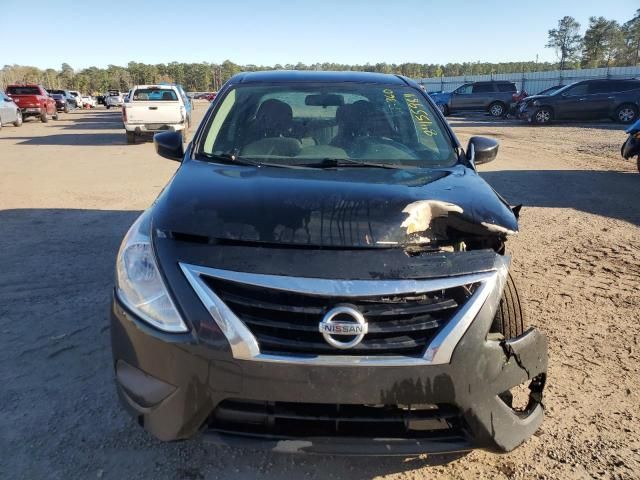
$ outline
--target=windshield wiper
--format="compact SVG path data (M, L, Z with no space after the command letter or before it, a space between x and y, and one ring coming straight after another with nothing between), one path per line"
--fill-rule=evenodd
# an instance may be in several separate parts
M326 169L342 167L356 168L360 167L390 169L403 169L408 168L407 166L386 164L384 163L369 162L346 158L326 158L314 163L299 163L294 165L309 168L313 168Z
M212 160L218 162L241 165L246 165L250 166L263 167L267 166L271 167L288 168L292 166L285 164L273 163L265 162L261 162L240 156L234 153L225 152L218 154L210 154L201 152L195 157L199 159L203 158L207 160Z

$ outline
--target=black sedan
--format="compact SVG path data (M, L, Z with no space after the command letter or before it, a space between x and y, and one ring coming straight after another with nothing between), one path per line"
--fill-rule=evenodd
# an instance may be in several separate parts
M637 119L640 111L640 79L627 79L625 80L588 80L577 82L561 88L550 94L532 96L525 99L517 112L519 117L536 124L547 124L555 120L583 120L610 119L623 123L631 123Z
M186 150L181 132L169 131L155 134L156 151L182 164L153 205L140 216L124 238L116 262L116 282L111 311L112 366L121 400L140 426L165 442L204 433L212 440L291 453L395 455L465 451L476 447L503 453L516 447L536 431L543 419L542 397L547 370L547 343L543 332L526 326L505 250L506 239L518 230L518 208L512 208L476 173L476 165L495 159L499 147L495 140L473 136L464 150L436 106L417 83L404 77L361 72L257 72L237 75L224 84ZM523 399L511 391L523 387Z

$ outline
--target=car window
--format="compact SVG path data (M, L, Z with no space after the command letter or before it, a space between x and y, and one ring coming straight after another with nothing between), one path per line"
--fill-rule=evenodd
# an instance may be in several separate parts
M133 101L177 101L178 99L176 92L172 89L150 88L143 88L137 89L133 92Z
M515 84L511 83L498 83L497 85L498 91L503 92L516 92L517 90Z
M464 85L455 90L455 93L460 94L471 94L473 85L469 84L468 85Z
M591 94L605 93L609 92L616 91L614 85L614 84L618 82L608 81L597 81L588 83L588 92Z
M17 95L40 95L40 91L37 87L23 86L25 87L19 86L9 86L7 89L7 93Z
M587 83L582 83L566 89L563 93L569 96L576 96L585 95L589 93L589 84Z
M225 96L213 117L204 128L204 141L198 153L205 155L217 155L232 153L254 160L294 164L315 163L328 159L349 159L414 166L442 166L457 163L457 157L446 126L432 108L422 92L408 86L328 83L309 85L239 85L231 89Z
M474 84L472 89L473 93L481 93L494 92L494 85L492 84Z
M640 81L618 80L608 82L607 92L623 92L632 90L636 89L640 89Z

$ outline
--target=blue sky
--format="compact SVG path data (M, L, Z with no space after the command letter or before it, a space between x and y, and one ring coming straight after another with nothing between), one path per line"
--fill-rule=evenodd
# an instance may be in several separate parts
M532 60L555 60L555 52L545 47L548 32L563 15L573 15L585 28L590 16L603 16L623 22L631 18L640 4L637 0L592 1L578 0L542 0L525 2L493 0L422 1L290 0L235 0L217 1L191 0L168 1L74 0L0 0L1 36L5 39L0 54L0 65L17 64L59 68L63 61L78 69L90 66L125 65L130 60L148 63L185 62L221 62L226 59L242 64L268 65L303 62L307 64L326 61L344 63L410 62L437 63L472 61L509 61Z

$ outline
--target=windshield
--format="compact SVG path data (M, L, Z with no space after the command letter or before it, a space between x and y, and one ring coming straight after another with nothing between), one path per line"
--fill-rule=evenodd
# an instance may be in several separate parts
M205 127L204 140L198 153L205 156L233 155L252 160L289 165L301 165L328 160L359 160L378 163L426 167L448 166L456 163L457 157L448 132L421 92L409 87L348 83L331 83L308 85L240 85L227 92L214 116Z
M136 89L133 94L133 101L177 101L178 99L176 93L173 89L147 88L143 88L139 89Z
M576 83L578 82L575 82L557 89L556 91L550 93L549 95L554 95L561 94L566 91Z
M18 95L40 95L40 90L36 87L25 86L23 87L11 86L7 88L7 94Z

